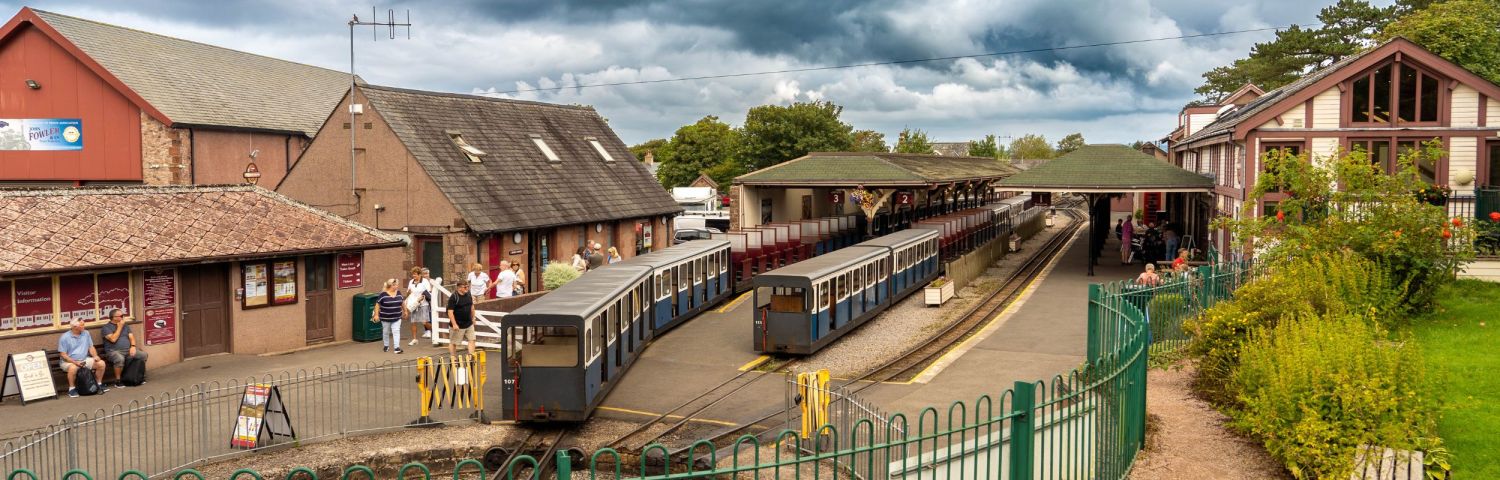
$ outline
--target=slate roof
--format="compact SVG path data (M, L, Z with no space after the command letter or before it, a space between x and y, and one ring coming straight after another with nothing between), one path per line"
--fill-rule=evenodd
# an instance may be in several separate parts
M0 190L0 229L7 238L0 250L0 277L117 267L179 264L323 252L359 250L400 246L404 240L308 206L263 188L244 185L222 186L146 186Z
M1122 192L1132 191L1160 191L1164 189L1201 189L1207 191L1213 187L1213 180L1165 162L1124 145L1113 144L1109 145L1086 145L1074 151L999 181L997 187L1063 191Z
M911 186L928 184L1004 178L1019 170L1000 160L980 157L858 152L813 152L805 156L737 177L735 183L753 185L841 185L862 184L872 186Z
M377 86L362 86L360 91L367 97L372 109L388 123L404 145L475 232L488 233L680 213L682 209L592 108ZM480 163L471 162L454 144L448 132L458 132L464 141L485 153ZM531 135L538 135L561 159L551 163L533 142ZM607 163L586 139L594 137L615 160Z
M1281 100L1292 96L1306 88L1329 76L1351 63L1378 49L1376 47L1348 56L1324 68L1313 71L1293 82L1266 93L1244 105L1221 115L1213 122L1196 132L1178 141L1176 145L1186 145L1199 140L1226 133L1234 129L1243 121L1273 106Z
M239 51L40 10L31 11L176 124L258 129L300 133L312 138L348 89L350 82L348 73Z

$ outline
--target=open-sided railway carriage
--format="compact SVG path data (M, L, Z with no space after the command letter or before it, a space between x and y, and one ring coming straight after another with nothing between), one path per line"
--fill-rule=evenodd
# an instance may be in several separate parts
M938 275L938 231L911 228L755 276L755 316L752 348L758 351L803 354L813 353L862 324L901 298L915 291Z
M726 298L733 290L729 277L729 243L722 241L699 239L591 271L503 317L502 355L507 361L508 374L503 384L503 418L534 422L585 420L653 339Z

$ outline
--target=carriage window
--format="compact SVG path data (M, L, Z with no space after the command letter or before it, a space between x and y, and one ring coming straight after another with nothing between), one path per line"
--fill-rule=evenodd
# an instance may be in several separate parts
M800 288L776 287L758 287L756 295L761 301L767 302L761 306L768 308L770 312L783 313L802 313L806 311L805 296L805 291Z
M617 327L614 326L618 324L617 310L613 312L606 308L605 312L601 313L602 322L599 327L606 332L607 340L608 343L613 343L616 339Z
M509 332L513 359L518 358L521 367L576 367L578 363L578 336L576 327L510 327Z
M836 281L838 296L841 299L848 296L849 292L849 281L848 272L835 278Z
M618 331L622 334L627 330L630 324L630 319L622 318L621 314L625 300L623 298L612 307L611 314L618 324Z
M821 283L819 287L819 293L823 299L820 303L822 308L831 308L833 303L831 296L832 290L829 284L831 281Z
M874 286L876 283L876 276L875 271L877 267L877 263L872 263L865 266L866 274L867 286Z

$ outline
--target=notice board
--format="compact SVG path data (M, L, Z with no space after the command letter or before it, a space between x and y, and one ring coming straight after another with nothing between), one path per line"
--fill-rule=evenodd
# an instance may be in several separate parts
M270 445L278 437L296 438L287 411L276 386L265 384L251 384L246 386L242 401L231 436L230 448L252 449Z
M177 313L175 279L175 270L171 269L145 271L143 293L144 312L143 319L146 345L168 344L175 342Z
M11 354L7 356L3 380L0 384L0 399L13 395L20 395L23 403L43 398L54 397L56 393L49 365L46 358L46 351L39 351Z
M337 261L338 289L358 288L363 286L362 271L362 253L343 253L338 255Z

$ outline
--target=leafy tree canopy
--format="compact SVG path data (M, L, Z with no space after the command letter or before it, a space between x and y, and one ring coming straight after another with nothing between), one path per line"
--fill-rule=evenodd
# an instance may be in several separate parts
M1085 140L1081 133L1076 132L1071 134L1067 135L1057 142L1055 155L1060 156L1078 149L1085 145Z
M1500 0L1449 0L1433 3L1424 9L1417 10L1396 20L1387 26L1382 33L1382 40L1402 36L1465 68L1493 82L1500 82Z
M1013 158L1020 159L1049 159L1055 156L1052 147L1044 136L1035 134L1027 134L1013 140L1012 141L1009 148Z
M857 152L889 152L890 148L885 141L884 134L871 130L856 130L851 133L851 146L850 151Z
M750 108L743 127L743 152L748 166L758 169L777 164L803 156L812 151L849 151L852 145L852 127L839 119L842 107L829 102L796 102L788 106L764 105Z
M916 130L904 129L900 132L895 149L895 153L906 153L929 154L934 153L932 145L929 141L926 133L920 129Z
M630 152L635 156L638 161L644 161L647 153L654 153L663 146L667 144L667 139L657 139L646 140L645 142L629 147Z
M1363 0L1339 0L1336 4L1323 8L1318 15L1321 26L1314 28L1296 26L1277 32L1275 40L1256 44L1247 58L1236 60L1230 65L1216 68L1204 74L1205 83L1194 92L1216 101L1233 92L1246 83L1252 83L1267 91L1285 85L1314 69L1327 66L1372 44L1397 12L1414 8L1425 2L1409 2L1389 7L1376 7Z
M968 145L968 155L977 157L1000 158L1000 148L997 143L995 135L987 135L983 138L976 141L970 141Z
M657 171L658 180L667 188L685 186L697 178L700 173L725 163L739 163L740 133L714 116L707 116L694 123L679 128L670 140L656 151L656 156L661 165Z

